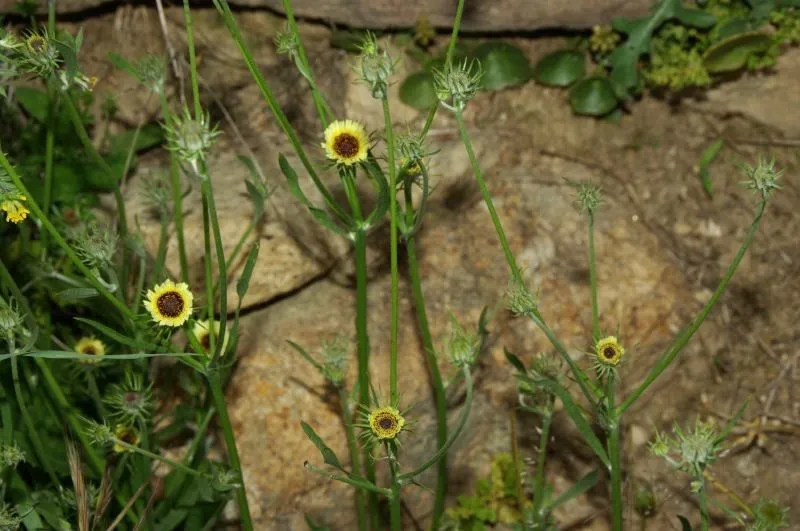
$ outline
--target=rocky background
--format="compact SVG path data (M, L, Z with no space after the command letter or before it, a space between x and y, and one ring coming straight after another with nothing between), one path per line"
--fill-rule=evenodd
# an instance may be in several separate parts
M599 215L597 241L601 320L604 331L620 333L628 351L622 382L630 390L642 379L664 347L710 296L750 223L754 199L740 185L739 163L754 163L759 153L775 154L787 170L783 189L770 205L759 234L724 299L678 361L630 412L625 429L626 490L646 485L656 488L660 508L651 529L678 529L674 514L695 514L687 483L647 452L653 430L711 415L731 415L750 394L755 396L745 415L751 429L714 469L721 480L751 501L767 495L791 504L798 483L800 405L797 401L799 274L797 158L792 148L800 143L796 82L800 81L800 53L791 49L768 74L747 75L695 97L679 99L644 98L617 124L572 116L564 92L534 85L479 95L467 108L466 119L511 244L525 269L528 284L539 289L543 315L581 363L591 336L585 228L565 179L591 181L604 187L606 202ZM238 363L228 393L256 528L280 530L304 529L304 513L338 531L355 528L348 489L304 471L303 461L320 459L298 422L309 422L341 457L348 452L335 404L325 392L322 378L285 343L290 338L311 349L353 326L354 292L349 245L317 226L289 194L277 166L278 153L291 153L214 9L199 7L194 13L205 103L224 132L210 164L227 252L231 251L252 216L243 181L248 172L235 155L253 153L275 190L266 219L246 242L261 242L260 258L246 299ZM493 454L511 449L510 417L516 403L515 382L502 354L504 346L526 358L550 346L530 322L512 320L499 305L507 280L507 268L451 117L440 111L432 128L434 193L419 240L422 275L434 337L442 348L448 335L448 312L473 325L484 306L494 309L489 346L476 374L477 396L469 427L450 455L450 497L469 492L488 471ZM100 77L95 92L119 95L118 128L156 120L159 104L107 61L110 50L131 58L165 51L165 33L180 56L185 38L180 7L166 6L164 26L152 4L67 0L57 3L66 28L84 28L83 63L88 74ZM441 28L450 24L454 2L369 2L296 0L301 30L316 76L338 116L363 121L371 131L382 129L381 108L355 80L352 56L329 45L332 23L345 22L372 27L411 26L421 13ZM642 13L650 5L648 0L585 0L569 2L475 0L465 13L465 29L503 31L566 27L585 28L618 15ZM305 84L290 62L274 53L272 38L282 24L277 0L253 0L237 16L258 62L311 153L319 157L320 132ZM406 282L401 285L400 388L419 425L405 443L403 466L417 464L434 451L432 396ZM370 236L370 329L375 383L388 382L388 247L385 228ZM597 465L565 416L558 416L551 443L549 477L558 493ZM125 188L132 226L138 226L150 249L156 249L159 227L142 199L142 174L166 170L164 154L149 154ZM565 529L607 529L605 497L602 485L557 514ZM185 199L189 257L195 279L201 279L203 256L199 191ZM722 135L727 143L711 172L716 195L712 201L704 193L694 167L703 149ZM429 491L406 489L407 529L424 527L433 500ZM514 36L532 62L560 45L561 37ZM521 446L526 454L535 450L536 418L517 413ZM398 127L419 127L425 118L394 98L392 113ZM761 433L758 419L780 420L783 431L769 431L762 449L747 438ZM452 392L450 416L457 418L463 397ZM229 297L234 298L239 263L230 278ZM439 364L445 376L451 372L441 347ZM182 80L172 79L171 90L177 98ZM407 59L396 49L402 77ZM173 267L177 266L174 238L170 240ZM800 522L800 504L789 515Z

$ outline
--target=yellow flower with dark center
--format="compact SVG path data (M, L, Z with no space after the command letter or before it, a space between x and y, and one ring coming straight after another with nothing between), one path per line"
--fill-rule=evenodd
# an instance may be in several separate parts
M79 353L93 356L97 359L80 359L79 362L86 364L95 364L101 361L101 357L105 355L106 349L103 342L93 337L82 337L75 345L75 351Z
M372 410L369 414L368 419L370 428L375 437L381 440L388 440L396 438L403 428L405 422L404 418L397 409L389 406L385 406Z
M193 332L199 343L200 343L207 353L211 354L210 347L209 320L195 322L193 328ZM219 321L213 320L213 328L215 335L215 341L219 342L220 325ZM221 352L224 353L228 343L229 333L226 332Z
M120 424L116 426L114 433L114 437L120 441L132 446L138 446L140 441L139 432L132 426ZM132 450L116 442L113 446L113 451L117 453L130 452Z
M338 164L351 165L366 160L369 146L369 138L365 129L360 123L350 120L334 121L326 128L322 145L326 152L326 156Z
M619 343L615 336L608 336L598 341L595 347L595 354L597 359L601 364L609 366L616 366L620 361L625 352L623 347Z
M186 283L177 283L167 280L147 292L147 298L144 304L155 322L162 326L178 327L183 325L190 315L192 311L193 296Z
M26 44L29 49L30 50L35 53L40 54L44 53L47 48L47 42L41 35L33 33L26 40Z
M6 211L6 217L7 221L17 224L25 220L30 211L25 206L21 201L28 199L23 195L18 195L16 199L9 199L5 200L0 203L0 210Z

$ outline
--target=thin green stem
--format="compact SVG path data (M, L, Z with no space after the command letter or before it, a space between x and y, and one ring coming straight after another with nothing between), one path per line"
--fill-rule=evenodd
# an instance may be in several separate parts
M451 64L460 27L464 8L465 0L459 0L458 3L454 21L450 40L447 49L445 65L449 65Z
M128 235L127 221L125 203L118 185L121 180L122 176L116 175L113 170L94 146L84 126L79 113L70 94L65 91L63 100L75 130L84 148L91 159L99 165L110 181L115 183L113 193L117 208L120 240L126 243ZM121 264L120 283L123 289L127 289L127 271L126 246L121 246L122 259Z
M180 277L183 282L188 282L188 263L183 226L182 194L181 187L179 166L176 153L170 150L170 166L169 170L173 205L173 214L176 232L180 265ZM169 123L171 117L171 113L163 90L160 94L160 98L162 113L162 117L165 123Z
M649 387L675 359L703 323L712 309L726 290L733 276L758 230L760 222L766 207L766 201L761 201L758 207L753 221L738 251L733 260L712 296L699 313L685 330L675 339L658 360L646 378L623 402L618 409L617 416L620 417Z
M607 447L610 463L612 529L615 531L622 531L623 525L622 475L620 434L621 430L620 425L620 418L614 416L615 402L615 380L613 376L609 374L607 385L607 410L611 416L607 430L608 438Z
M139 446L133 445L119 439L113 437L113 443L132 452L136 453L154 460L160 461L184 472L192 475L196 477L207 477L207 475L191 468L182 463L154 453ZM144 436L144 431L142 433Z
M705 485L702 477L696 480L702 482L702 484L698 492L698 498L700 510L701 524L701 531L709 531L709 517L707 499L707 495Z
M164 268L166 259L166 253L168 234L168 223L166 219L160 219L160 228L159 241L156 255L155 266L153 272L153 277L156 282L159 282L162 278Z
M425 302L416 250L415 236L411 235L406 241L408 268L410 278L415 311L432 385L437 415L437 448L443 447L447 439L447 408L445 392L435 353L435 349L425 307ZM447 486L447 458L445 454L438 464L437 476L431 529L438 530L445 503ZM406 226L413 226L414 213L411 195L411 188L409 182L404 188L406 207Z
M56 111L55 104L56 93L48 83L48 113L45 152L44 188L42 202L42 207L43 211L49 213L51 206L54 165L54 153L55 133L54 116ZM41 233L42 261L47 257L48 236L48 232ZM48 6L52 5L51 1Z
M249 509L242 470L232 425L230 419L220 378L219 371L215 368L209 372L207 376L215 407L219 414L219 421L225 440L230 467L238 474L240 484L236 491L236 496L243 531L253 531L253 525Z
M249 224L246 230L242 233L233 250L226 260L226 270L230 271L233 267L234 263L240 252L245 242L256 226L257 222L254 221ZM215 282L214 287L214 295L216 296L221 285L223 279L218 277ZM227 286L228 279L226 279L225 281Z
M385 129L385 138L387 146L387 160L389 176L390 234L391 303L390 308L390 368L389 372L390 384L390 400L392 404L397 404L399 400L398 384L397 379L398 352L399 312L399 280L398 257L398 208L396 195L397 185L397 170L394 157L395 156L394 135L388 100L385 96L382 100Z
M215 252L217 260L218 276L221 279L227 279L227 269L225 259L222 237L218 219L210 176L206 172L201 189L202 194L207 197L209 216L213 233L215 246ZM220 310L219 327L219 335L216 347L213 351L212 361L217 360L222 353L222 348L227 330L227 291L226 286L219 290L219 306ZM213 319L213 313L209 315L209 319Z
M594 341L596 342L601 339L601 333L599 323L598 294L597 284L596 261L594 235L594 216L593 212L588 212L588 244L589 262L590 284L592 312L592 322Z
M203 224L204 246L204 262L205 276L206 298L206 311L209 322L213 321L215 316L214 295L214 283L212 267L211 235L210 230L210 211L207 194L202 193ZM216 331L214 326L208 326L209 344L209 353L215 352L216 344Z
M342 418L345 429L351 463L352 474L356 476L361 476L361 469L358 445L353 425L353 413L347 391L343 386L337 387L342 414ZM355 501L357 516L358 527L359 531L366 531L368 527L365 493L358 488L355 492Z
M194 106L195 118L199 119L202 115L203 111L200 100L199 87L197 72L196 56L193 33L192 17L188 0L184 0L183 5L184 17L186 26L187 42L189 53L190 74Z
M544 500L545 474L545 468L552 414L546 414L542 416L542 425L540 429L540 435L539 444L534 482L534 507L533 512L537 528L543 528L544 516L542 512Z
M504 229L494 206L492 198L485 181L483 174L476 157L468 134L466 128L461 111L454 111L461 139L464 145L471 163L476 181L479 187L484 201L488 209L495 229L499 239L513 278L521 281L520 271L509 245Z
M49 456L45 451L41 441L38 435L37 428L27 408L20 382L19 367L19 359L15 356L11 358L13 385L17 401L23 421L25 425L30 439L39 460L42 466L50 477L51 481L55 485L59 484L58 478L49 460ZM9 352L15 353L13 341L9 341Z
M399 479L399 465L397 461L397 452L396 445L393 441L385 443L388 456L390 468L391 488L391 494L389 498L390 506L390 523L391 531L402 531L401 504L401 483Z
M110 292L103 284L98 281L93 274L80 260L70 246L64 239L42 211L20 179L16 171L10 163L0 148L0 163L10 176L14 184L27 198L27 205L51 236L62 249L67 257L86 278L89 283L105 298L121 311L120 312L131 321L134 319L134 315L127 306Z

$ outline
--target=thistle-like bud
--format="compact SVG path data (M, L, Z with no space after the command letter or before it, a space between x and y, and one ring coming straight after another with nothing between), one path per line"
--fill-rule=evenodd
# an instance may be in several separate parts
M164 126L167 138L167 148L175 152L182 161L191 166L196 170L198 162L205 160L215 139L219 134L218 130L210 125L210 116L206 113L194 118L186 107L182 115L174 115L170 123Z
M442 70L434 70L434 84L436 95L443 105L455 111L462 111L466 105L474 96L481 87L482 73L480 63L476 60L469 61L465 59L462 63L447 64Z
M18 309L18 305L15 299L11 298L8 303L4 303L0 302L0 332L6 340L11 341L21 331L24 320L24 316L19 313Z
M154 93L158 95L162 94L164 90L166 82L166 72L165 57L158 55L146 55L135 64L133 73L138 80L146 87Z
M516 317L533 315L537 310L536 298L530 291L520 277L516 275L512 275L505 293L505 300L506 308Z
M24 45L14 48L18 53L17 62L17 66L20 72L25 73L34 74L44 78L50 77L58 68L61 62L60 57L51 37L45 32L32 32L25 38Z
M602 192L599 186L589 183L573 183L576 193L576 204L581 212L587 212L592 216L602 202Z
M127 371L123 382L112 386L104 402L108 405L113 418L123 424L130 425L141 424L150 418L152 407L152 385L145 386L140 375Z
M650 444L650 449L653 454L666 460L675 468L687 473L695 480L702 480L704 470L715 461L721 448L720 441L712 423L706 423L697 419L692 431L684 432L677 424L673 428L674 438L662 433L657 433L654 442Z
M0 445L0 471L3 471L8 468L15 468L20 463L25 461L25 453L15 444L9 445Z
M782 176L785 170L780 170L775 167L777 161L773 158L771 159L761 156L755 168L748 165L743 166L743 172L747 179L741 183L747 188L761 195L761 198L765 201L769 199L773 190L782 188L776 183Z
M348 352L349 342L347 338L342 335L332 340L323 343L321 349L322 365L322 373L334 386L339 387L343 385Z
M548 415L552 414L555 402L555 397L547 385L543 385L543 381L561 382L562 378L562 365L561 360L545 353L539 353L534 359L518 386L519 400L521 407L542 415Z
M153 172L147 172L142 177L144 186L141 189L142 198L149 208L163 220L171 218L172 206L172 192L170 184L165 174Z
M450 358L453 364L459 367L474 365L480 352L482 342L480 334L473 332L468 332L459 322L453 314L451 314L451 334L448 343L448 350Z
M382 99L386 97L391 78L396 64L385 50L380 49L374 34L368 32L360 47L360 71L361 79L370 89L373 97L377 99Z
M84 432L92 444L102 447L114 442L114 434L111 429L107 424L98 422L88 419L83 419L87 421L87 425Z
M296 33L292 32L287 23L283 29L277 33L273 41L276 48L277 53L281 55L286 55L293 59L295 59L298 53L299 47L299 39Z
M117 247L118 239L116 233L106 229L100 229L93 223L85 226L84 230L75 233L73 242L76 252L81 260L90 268L100 269L110 264L117 252Z
M753 509L753 521L747 526L747 531L776 531L780 529L790 527L787 518L789 509L776 500L761 498L757 503Z
M22 522L22 519L17 512L15 508L7 505L3 502L0 502L0 529L5 530L17 530Z

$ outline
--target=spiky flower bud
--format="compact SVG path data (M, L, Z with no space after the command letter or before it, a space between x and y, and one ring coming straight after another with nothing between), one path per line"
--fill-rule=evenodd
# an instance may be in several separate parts
M298 53L299 47L299 40L297 34L291 31L287 24L283 29L277 33L273 41L275 45L277 53L281 55L286 55L293 59L295 58Z
M109 406L112 418L123 424L130 425L143 423L150 418L152 407L152 385L145 386L140 375L130 372L126 372L124 382L112 385L104 402Z
M516 317L533 315L537 310L536 297L529 290L522 279L516 275L512 275L505 293L505 300L506 308Z
M172 208L173 205L171 185L165 174L158 172L147 172L142 177L144 186L141 189L141 195L148 207L163 220L171 218Z
M118 239L116 233L106 229L100 229L95 224L91 223L85 226L83 230L76 232L73 240L73 244L78 255L82 262L91 268L102 268L108 266L116 255Z
M15 508L7 505L3 502L0 502L0 529L5 530L17 530L22 522L22 519L17 512Z
M19 313L18 309L18 305L15 299L11 298L7 303L0 302L0 333L6 340L11 341L21 330L24 320L24 316Z
M448 350L450 358L453 364L459 367L474 365L480 352L481 342L480 334L473 332L468 332L459 322L453 314L451 314L451 334L448 343Z
M360 71L361 79L370 89L373 97L377 99L384 99L387 95L388 87L391 81L391 77L394 72L396 63L388 54L385 50L381 50L373 33L368 32L360 47Z
M340 336L332 340L323 343L321 347L322 367L322 372L326 379L330 381L334 386L339 387L343 386L345 375L345 371L348 355L349 340L344 336Z
M555 397L548 386L544 385L544 381L561 382L562 378L562 363L560 359L546 353L539 353L534 359L527 371L521 377L522 379L518 385L519 399L520 404L523 408L544 416L552 414L555 403Z
M602 202L602 192L600 186L589 183L573 183L576 193L576 204L581 212L587 212L591 215L593 215Z
M20 462L25 462L25 453L15 444L9 445L0 445L0 472L7 468L15 468Z
M216 128L210 125L210 114L201 114L193 118L189 110L185 108L182 115L175 114L168 125L164 125L167 138L167 148L176 153L180 160L189 165L198 173L198 163L205 160L212 145L219 132Z
M698 418L692 431L685 432L676 424L673 428L674 438L662 433L657 433L655 441L650 445L651 452L655 455L664 458L675 468L689 474L694 480L702 480L704 470L716 460L721 449L720 441L712 423L701 422Z
M753 521L747 526L747 531L777 531L780 529L790 527L787 518L789 509L776 500L761 498L757 503L753 509Z
M114 438L114 435L111 429L107 424L98 422L88 419L83 419L88 423L84 431L89 440L95 445L103 447L113 442Z
M748 165L743 166L744 175L748 178L741 183L747 188L752 190L760 195L763 200L769 200L773 190L782 188L776 183L782 176L785 170L780 170L775 167L777 161L773 158L771 159L761 156L755 168Z
M142 84L154 93L158 95L163 93L166 83L166 70L165 57L158 55L146 55L135 64L134 69L134 75Z
M480 63L476 60L470 61L465 59L463 62L447 65L441 70L434 71L434 84L436 95L443 105L454 111L461 111L474 96L481 87L482 74Z

